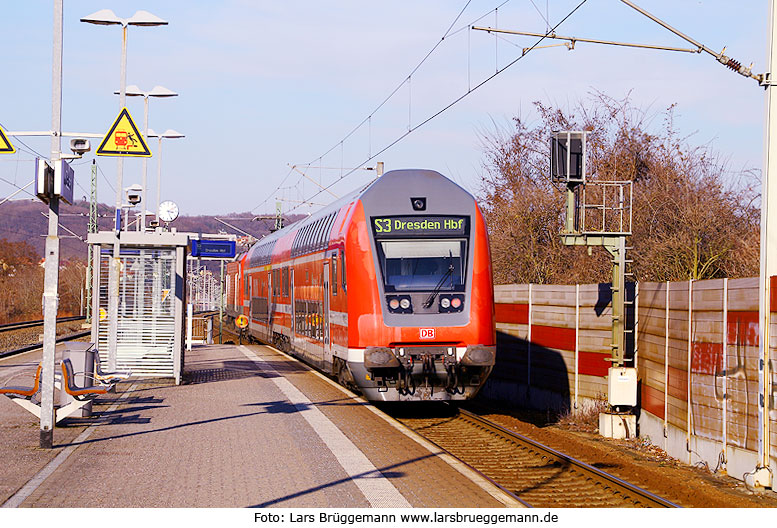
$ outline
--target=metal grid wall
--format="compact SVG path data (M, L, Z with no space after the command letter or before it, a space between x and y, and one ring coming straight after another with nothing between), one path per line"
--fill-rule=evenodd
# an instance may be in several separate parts
M174 377L175 305L175 265L176 251L172 249L136 249L122 250L119 289L119 309L117 355L117 370L131 370L133 375L155 377ZM99 296L100 318L98 344L100 359L107 364L109 322L108 315L108 273L112 258L110 252L103 250L100 259L100 289Z
M206 267L197 265L196 259L188 259L187 264L187 298L192 305L195 312L203 311L218 310L222 301L222 295L219 277Z

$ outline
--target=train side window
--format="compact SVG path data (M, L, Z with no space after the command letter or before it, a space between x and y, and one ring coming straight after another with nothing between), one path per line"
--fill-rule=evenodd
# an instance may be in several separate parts
M312 232L310 241L309 245L311 251L318 247L318 235L320 224L320 220L316 220L312 225Z
M308 241L310 233L310 224L309 224L304 227L304 232L302 240L301 249L303 253L303 254L307 251Z
M336 297L338 288L337 287L338 280L337 279L337 259L335 253L331 257L331 279L330 279L332 291L332 295Z
M306 252L309 253L312 249L314 243L315 235L315 228L317 227L317 223L315 222L309 226L309 232L308 237L306 243Z
M336 212L329 215L326 220L325 225L323 236L323 243L325 248L328 247L332 230L333 225L336 218Z
M273 296L277 296L280 295L281 288L280 279L280 269L275 268L273 271L272 282Z
M343 291L346 291L346 282L345 259L345 255L343 250L342 249L339 251L340 259L340 265L342 281L342 287Z

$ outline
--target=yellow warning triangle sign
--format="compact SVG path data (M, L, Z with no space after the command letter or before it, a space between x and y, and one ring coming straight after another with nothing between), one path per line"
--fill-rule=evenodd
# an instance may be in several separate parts
M0 127L0 153L14 153L15 149L8 139L2 127Z
M124 156L151 157L151 153L143 137L134 122L126 107L121 110L121 111L96 151L96 155L103 156Z

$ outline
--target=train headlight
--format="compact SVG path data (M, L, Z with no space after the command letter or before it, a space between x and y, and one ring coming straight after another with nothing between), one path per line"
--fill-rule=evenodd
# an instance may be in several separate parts
M412 304L410 296L387 296L387 302L389 309L392 313L412 313Z
M440 297L439 306L439 311L445 313L459 312L463 310L464 295L446 295Z

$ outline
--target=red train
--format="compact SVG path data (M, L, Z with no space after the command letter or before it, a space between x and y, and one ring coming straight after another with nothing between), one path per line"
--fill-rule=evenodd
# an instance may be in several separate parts
M265 237L227 266L227 315L233 320L241 314L249 319L248 333L255 339L272 344L337 378L343 384L357 387L369 401L462 400L475 396L493 368L496 350L492 275L486 225L473 196L434 170L394 170L301 221Z

